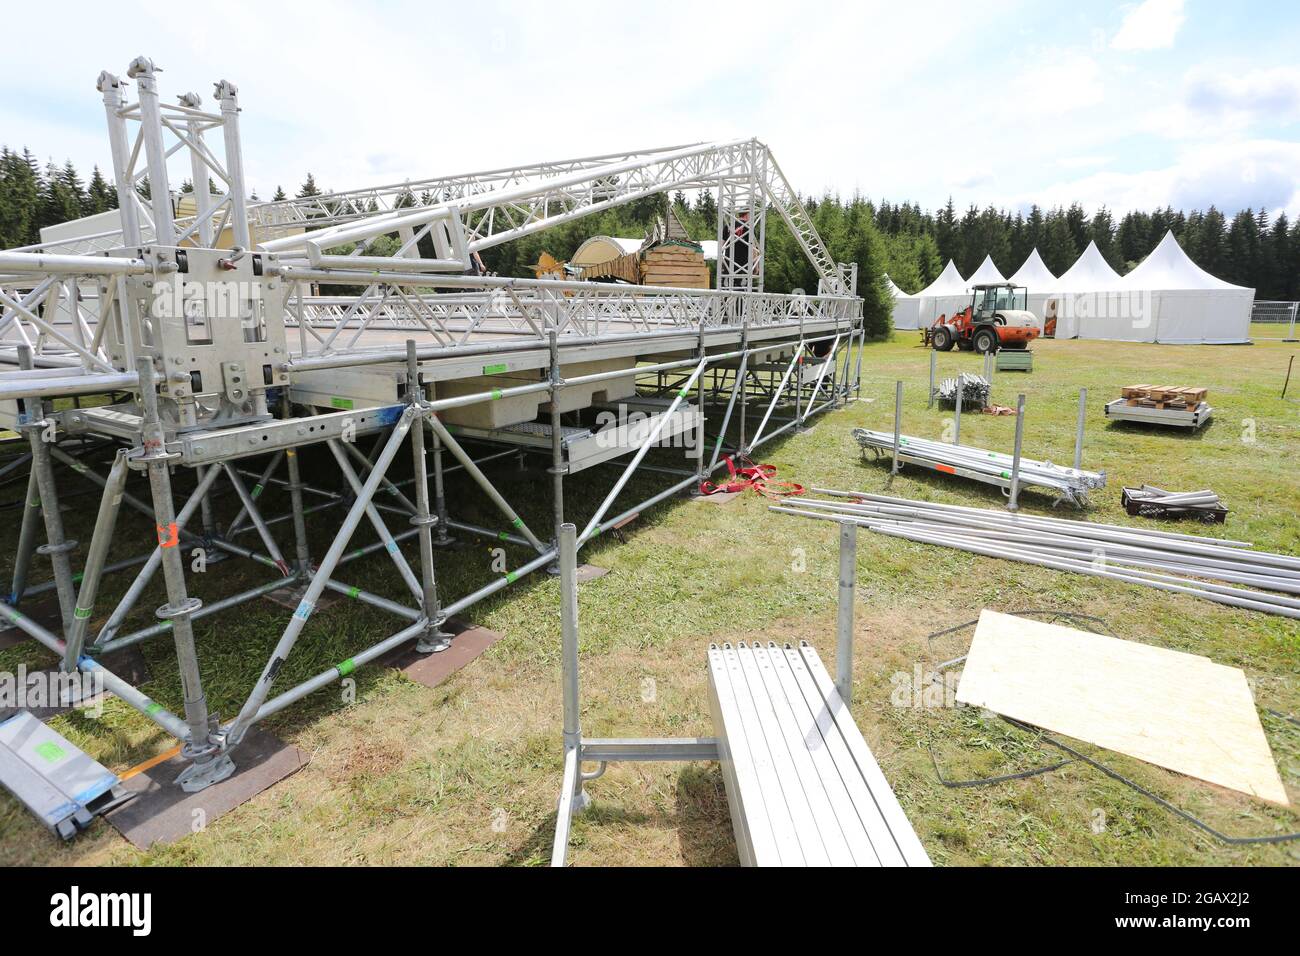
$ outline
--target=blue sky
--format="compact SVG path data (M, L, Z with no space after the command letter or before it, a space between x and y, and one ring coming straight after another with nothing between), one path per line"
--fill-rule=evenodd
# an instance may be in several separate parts
M123 74L132 56L145 53L163 67L159 85L168 98L193 89L210 105L212 82L227 77L241 87L246 169L264 199L280 184L292 191L310 169L324 187L343 188L634 147L755 135L771 144L786 173L803 192L833 191L940 205L951 195L959 206L1081 203L1115 209L1218 205L1231 213L1244 205L1300 213L1300 7L1285 3L1164 0L1124 3L1017 2L799 3L677 3L560 6L534 3L229 3L202 28L182 4L169 21L124 3L108 18L103 5L58 4L61 27L51 31L48 6L7 10L9 33L35 42L8 45L0 66L0 141L87 168L108 158L95 77L102 68Z

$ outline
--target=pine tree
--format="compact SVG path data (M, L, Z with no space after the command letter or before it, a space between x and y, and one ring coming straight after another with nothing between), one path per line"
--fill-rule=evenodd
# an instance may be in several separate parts
M86 191L85 204L83 208L83 215L94 215L117 207L115 191L104 178L98 166L95 165Z
M313 174L309 172L305 181L297 193L297 198L308 198L318 196L322 194L315 181Z

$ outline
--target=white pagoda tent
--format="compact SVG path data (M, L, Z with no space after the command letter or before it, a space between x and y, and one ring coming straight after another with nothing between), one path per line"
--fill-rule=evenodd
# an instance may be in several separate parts
M973 274L965 281L968 288L978 284L1000 283L1007 281L995 265L990 255L986 255L984 260Z
M1058 308L1059 296L1057 292L1058 280L1045 265L1037 249L1034 248L1023 264L1008 280L1013 284L1025 287L1027 294L1027 308L1040 322L1040 331L1045 329L1047 317L1056 317Z
M1146 328L1142 317L1133 315L1119 275L1106 261L1093 241L1088 246L1075 262L1056 282L1056 289L1060 293L1056 338L1088 338L1139 341L1154 341L1154 329Z
M1147 257L1120 281L1130 298L1141 308L1151 341L1175 344L1229 344L1247 342L1255 290L1228 283L1198 267L1184 252L1170 230Z
M968 291L968 283L961 275L951 258L941 273L931 284L917 293L915 297L919 300L918 315L918 327L929 327L939 315L949 316L969 305L971 297Z
M885 273L887 287L893 298L893 328L903 330L914 330L919 328L919 309L920 301L918 296L907 294Z

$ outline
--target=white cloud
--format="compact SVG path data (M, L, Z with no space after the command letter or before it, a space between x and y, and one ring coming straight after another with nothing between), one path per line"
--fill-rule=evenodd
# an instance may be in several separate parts
M1114 161L1114 157L1106 155L1077 155L1060 157L1055 161L1059 167L1070 169L1077 169L1093 167L1101 167L1109 165Z
M545 6L435 5L407 0L364 9L337 0L278 5L280 22L294 24L291 49L265 33L231 44L173 19L122 20L93 5L73 6L77 27L61 35L55 68L40 44L10 44L0 69L0 142L74 162L85 175L93 162L109 167L102 107L92 83L101 67L120 72L139 52L153 56L167 70L158 77L165 99L195 89L211 107L211 82L226 76L240 85L246 171L264 199L280 184L292 194L310 169L321 188L340 189L633 148L755 135L770 145L791 182L802 192L839 191L940 206L951 193L960 206L1012 200L1103 202L1114 209L1147 204L1142 194L1174 195L1167 143L1194 144L1213 135L1226 144L1245 138L1238 120L1289 108L1283 67L1232 74L1221 56L1197 56L1204 72L1184 80L1187 59L1118 55L1083 28L1071 44L1058 41L1063 29L1028 30L1011 60L995 69L965 68L1009 37L1022 19L1024 0L990 0L977 11L962 2L899 4L878 0L804 8L769 0L722 0L695 8L691 26L665 35L627 18L557 21ZM1219 205L1242 192L1280 194L1265 155L1252 185L1219 176L1228 194ZM40 35L42 11L21 4L5 15L14 36ZM231 22L255 22L263 11L252 0L226 0ZM1108 15L1087 13L1084 25L1102 25ZM177 156L175 182L190 173ZM1157 165L1149 174L1113 172ZM1264 126L1252 136L1279 136Z
M1240 127L1259 122L1288 123L1300 120L1300 67L1280 66L1239 72L1215 71L1199 69L1189 74L1185 85L1184 100L1188 109L1203 118Z
M1133 209L1151 209L1168 205L1178 209L1206 209L1212 204L1229 215L1246 208L1266 208L1272 215L1284 211L1293 218L1300 214L1300 143L1263 139L1221 143L1203 142L1187 147L1174 162L1161 168L1132 172L1103 171L1080 179L1060 182L1024 195L1007 197L1007 203L1016 207L1034 202L1049 206L1079 201L1090 212L1103 205L1118 213Z
M1168 48L1174 44L1175 38L1185 19L1184 0L1145 0L1126 15L1118 31L1111 41L1111 47L1118 50L1148 50Z

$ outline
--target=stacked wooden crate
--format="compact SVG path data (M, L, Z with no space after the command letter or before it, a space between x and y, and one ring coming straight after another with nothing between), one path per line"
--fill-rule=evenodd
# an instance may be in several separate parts
M1199 428L1209 421L1213 413L1212 408L1205 400L1209 390L1204 387L1138 384L1121 388L1121 397L1105 404L1105 414L1111 419L1194 428Z
M642 283L646 285L669 286L684 288L708 288L710 284L709 270L699 245L688 240L669 239L658 243L643 254L641 262Z

